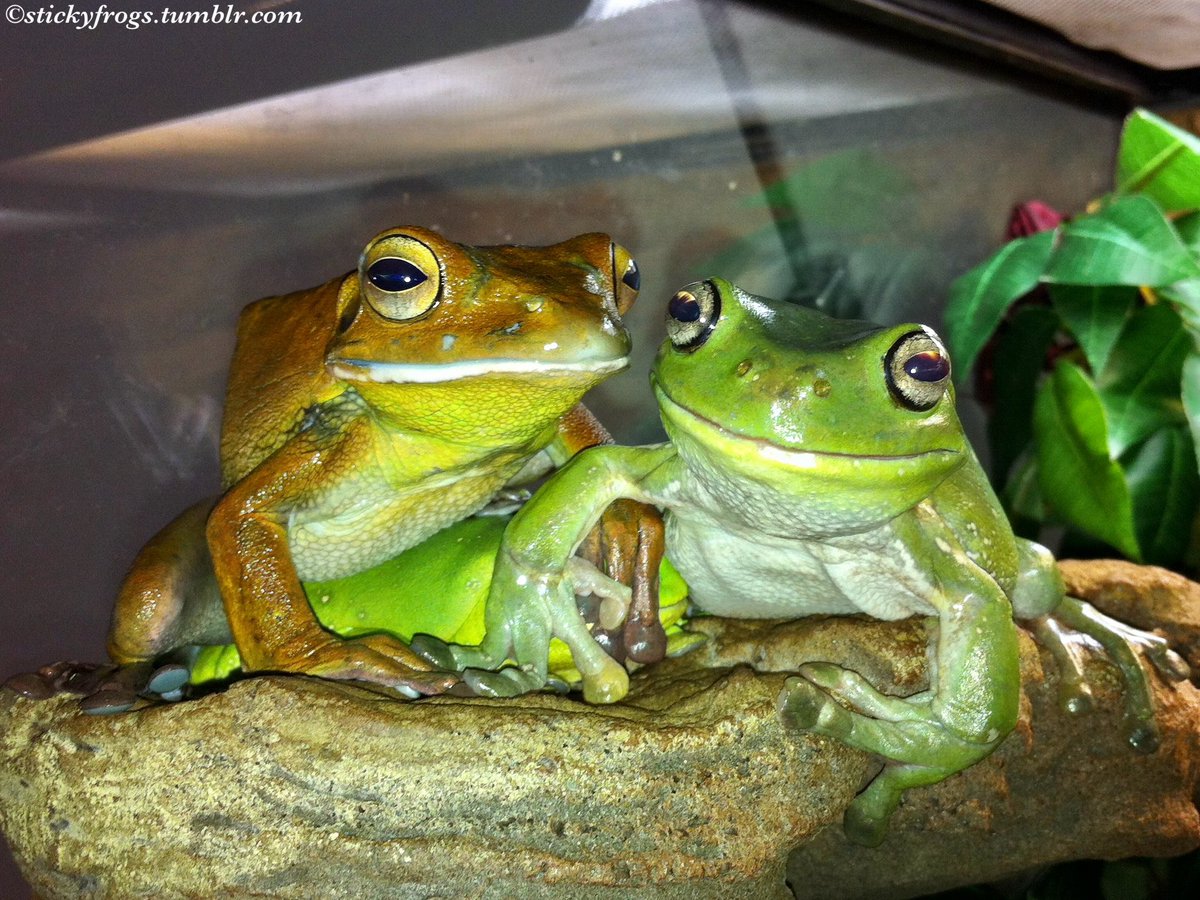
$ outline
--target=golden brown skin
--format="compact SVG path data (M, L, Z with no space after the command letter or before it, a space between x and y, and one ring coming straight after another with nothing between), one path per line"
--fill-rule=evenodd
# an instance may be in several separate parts
M624 367L630 339L619 319L636 298L637 272L628 253L601 234L586 234L549 247L469 247L455 244L424 228L383 231L364 248L358 270L314 289L257 301L242 313L229 382L221 444L224 493L212 508L196 506L160 532L139 554L118 598L109 640L110 654L120 664L140 664L186 644L235 641L247 671L281 671L370 682L407 693L437 693L456 681L455 676L434 671L399 640L380 635L345 640L320 627L300 582L336 578L376 565L486 505L505 486L522 482L609 436L578 401L590 387ZM661 557L661 522L652 507L616 510L608 540L610 557L638 558L646 595Z

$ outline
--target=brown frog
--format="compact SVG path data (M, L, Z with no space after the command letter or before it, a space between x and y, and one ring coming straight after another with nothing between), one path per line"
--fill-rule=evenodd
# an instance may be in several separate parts
M610 439L579 400L589 388L626 367L631 342L620 317L636 299L640 275L630 254L604 234L585 234L549 247L473 247L456 244L425 228L384 231L365 245L356 271L311 290L260 300L243 310L231 369L221 442L224 493L218 500L193 506L154 537L139 554L118 595L108 651L123 673L150 670L150 662L179 647L235 641L246 671L276 671L367 682L410 696L444 691L458 676L434 670L401 641L385 634L343 639L319 625L301 583L341 577L382 562L484 507L507 488L527 482L584 448ZM661 522L651 507L614 508L605 527L617 576L641 584L644 605L661 552ZM142 683L125 676L96 679L86 707L105 712L128 708ZM662 641L656 614L630 616L636 643L656 645Z

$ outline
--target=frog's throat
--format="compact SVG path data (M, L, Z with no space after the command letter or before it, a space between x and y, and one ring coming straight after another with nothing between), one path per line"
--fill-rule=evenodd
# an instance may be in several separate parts
M629 358L624 356L619 358L581 361L542 361L526 359L492 359L470 360L436 364L378 362L356 359L337 359L328 361L328 370L334 377L348 381L400 384L404 383L433 384L491 375L535 375L554 376L580 374L595 376L606 376L628 368Z
M855 454L832 451L818 451L782 446L761 438L741 434L726 428L706 417L691 410L672 400L659 383L655 382L654 389L663 417L692 435L707 432L718 439L751 449L766 462L802 470L809 470L819 468L822 460L838 459L890 463L901 463L914 460L957 456L960 451L952 448L939 448L908 454L886 455Z

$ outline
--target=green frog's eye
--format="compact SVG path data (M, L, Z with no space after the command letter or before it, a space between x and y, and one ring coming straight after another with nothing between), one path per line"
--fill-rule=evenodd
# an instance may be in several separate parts
M951 373L950 360L941 342L931 330L923 329L908 333L895 342L885 358L885 370L889 388L897 401L905 407L917 411L925 411L934 407L946 392Z
M678 291L668 302L666 322L668 336L674 348L687 352L695 350L705 342L720 316L720 300L717 291L707 282L697 282Z
M411 236L398 233L385 233L365 249L360 262L360 281L363 295L375 311L389 320L402 321L421 316L433 307L439 297L441 273L437 258L429 247Z
M612 246L612 258L614 285L618 312L624 314L629 310L636 299L640 286L640 274L636 263L627 250L614 242Z

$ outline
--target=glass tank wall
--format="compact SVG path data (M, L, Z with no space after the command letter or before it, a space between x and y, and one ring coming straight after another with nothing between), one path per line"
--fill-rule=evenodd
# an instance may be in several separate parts
M947 284L998 244L1012 203L1034 197L1071 210L1105 188L1119 121L989 71L751 4L667 0L647 3L595 2L569 28L520 41L356 76L18 157L0 165L7 292L3 377L3 630L0 666L5 673L60 658L100 659L111 601L124 569L145 539L186 505L218 489L217 442L225 377L238 309L257 297L316 285L353 268L364 240L388 225L424 224L466 243L551 243L582 231L606 230L634 252L642 269L642 295L629 320L637 342L632 368L599 388L588 402L622 442L647 442L661 435L646 380L669 294L688 281L718 273L755 292L806 298L835 311L890 322L915 319L937 325Z
M425 48L423 62L399 66L379 57L351 77L306 86L125 130L53 147L0 162L6 296L0 381L6 427L1 434L0 667L4 675L61 658L100 659L112 598L127 564L145 540L185 506L218 490L217 442L225 377L239 308L258 297L316 285L353 268L362 243L384 227L422 223L466 243L551 243L583 231L606 230L634 252L642 271L642 296L629 319L637 343L632 368L598 389L588 402L621 442L647 442L661 436L646 380L668 296L691 280L718 273L755 292L796 297L881 322L918 320L937 325L948 282L997 246L1011 204L1034 197L1075 210L1106 187L1119 119L939 53L751 4L672 1L576 4L572 25L489 48L487 34ZM52 126L57 112L48 84L43 106L26 103L26 114Z

